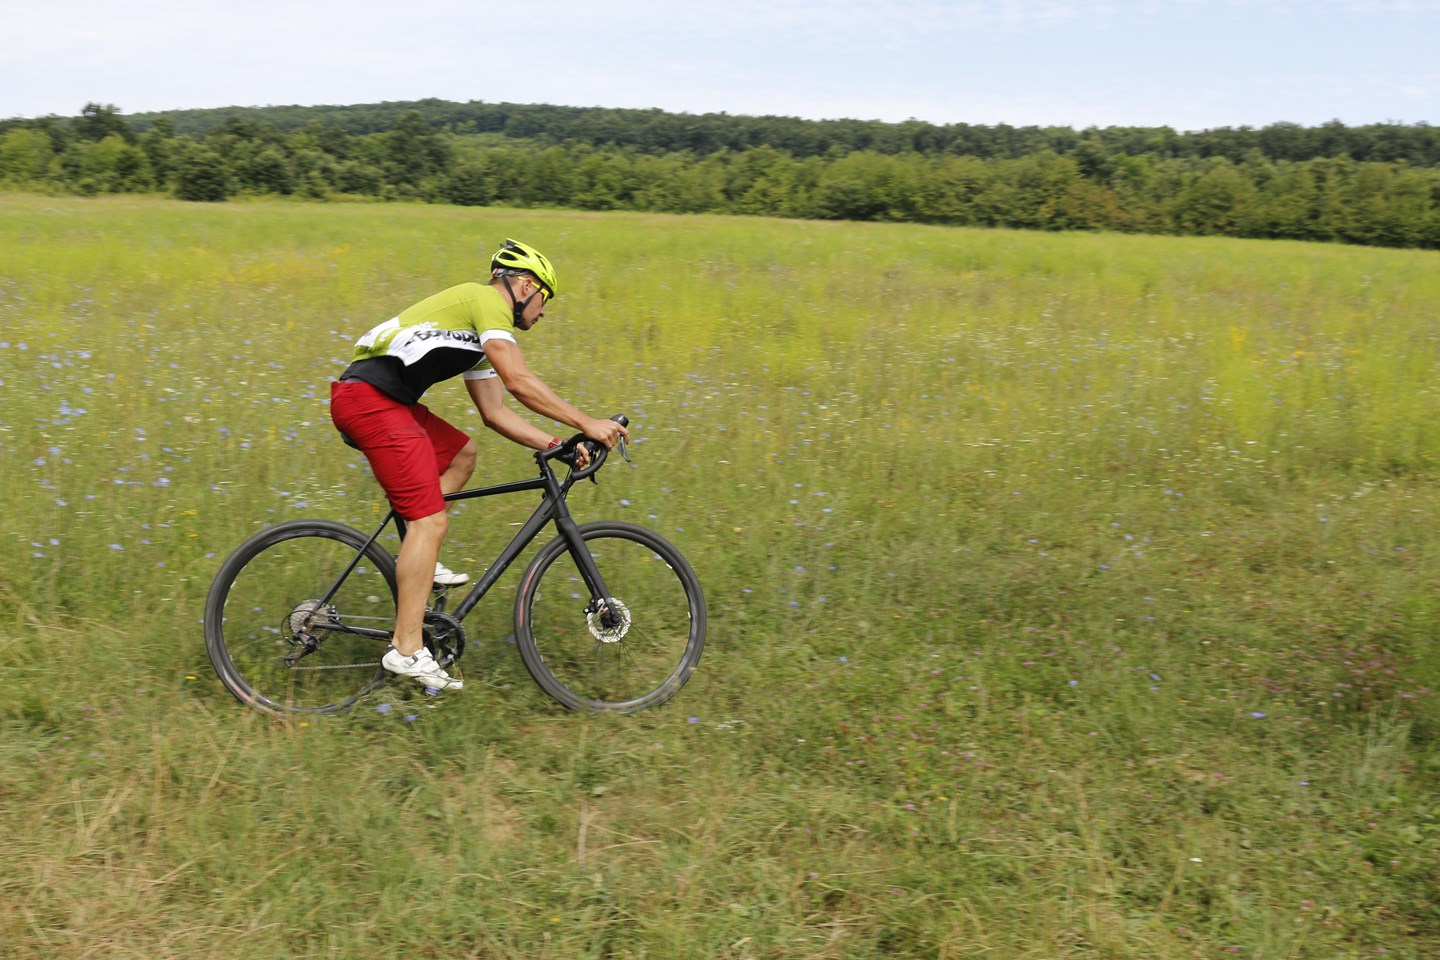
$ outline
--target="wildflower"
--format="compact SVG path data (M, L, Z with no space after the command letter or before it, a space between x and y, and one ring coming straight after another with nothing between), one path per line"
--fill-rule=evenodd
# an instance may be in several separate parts
M392 705L388 703L382 703L376 706L377 712L383 715L392 711Z

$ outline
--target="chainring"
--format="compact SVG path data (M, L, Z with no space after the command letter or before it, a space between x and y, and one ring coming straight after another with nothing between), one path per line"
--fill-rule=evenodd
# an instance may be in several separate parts
M466 635L459 621L453 617L442 612L432 610L426 612L423 622L423 631L424 643L440 666L445 667L459 660L463 654L466 643Z

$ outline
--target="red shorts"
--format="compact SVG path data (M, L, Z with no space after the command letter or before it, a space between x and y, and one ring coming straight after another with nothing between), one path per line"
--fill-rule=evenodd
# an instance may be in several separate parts
M331 416L335 425L361 449L395 510L405 520L416 520L445 510L439 477L470 438L422 404L405 405L362 380L331 383Z

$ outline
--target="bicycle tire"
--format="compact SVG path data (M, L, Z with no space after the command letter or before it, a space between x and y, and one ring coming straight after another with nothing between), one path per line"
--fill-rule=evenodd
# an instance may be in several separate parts
M706 632L706 612L702 589L691 566L674 546L650 530L623 521L599 521L578 526L611 596L622 611L619 624L607 627L585 611L591 599L577 567L554 566L557 559L570 553L570 543L560 536L545 545L526 568L516 599L515 620L517 646L527 671L544 692L568 709L630 713L659 705L672 698L690 678L703 652Z
M222 683L239 701L270 715L342 712L387 680L379 661L395 621L395 562L386 550L353 528L329 521L297 520L264 529L242 543L221 566L207 596L204 618L207 653ZM317 605L363 548L363 555L323 610ZM305 645L296 628L318 639L314 649L290 665L284 657L300 653ZM385 633L384 637L346 632L356 628Z

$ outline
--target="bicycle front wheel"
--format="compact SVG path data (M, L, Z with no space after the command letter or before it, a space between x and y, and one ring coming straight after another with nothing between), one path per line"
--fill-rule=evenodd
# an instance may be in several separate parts
M523 576L515 610L517 646L528 672L544 691L569 709L632 713L667 701L687 682L702 654L706 631L706 612L700 585L691 567L673 545L643 527L621 522L598 522L581 525L578 529L614 603L613 611L597 610L565 538L552 541L537 554Z
M325 713L344 710L387 679L379 661L390 639L396 616L395 564L388 552L358 531L337 523L311 520L284 523L259 532L240 546L222 565L208 595L204 617L207 652L222 682L239 700L268 714Z

